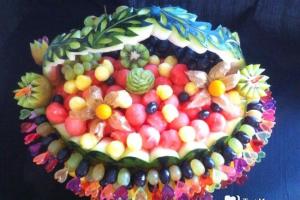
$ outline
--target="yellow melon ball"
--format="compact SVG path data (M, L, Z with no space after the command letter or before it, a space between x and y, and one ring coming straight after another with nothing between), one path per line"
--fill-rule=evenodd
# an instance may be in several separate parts
M240 105L241 103L241 97L239 93L240 92L235 91L237 90L233 90L227 93L228 96L230 101L237 105Z
M172 66L168 63L164 63L166 62L159 64L158 69L160 75L165 77L169 77L170 75L171 70L173 66Z
M161 100L165 100L172 96L173 94L173 89L168 85L159 85L156 90L156 93Z
M70 81L66 81L64 84L64 91L69 94L75 94L78 90L77 88L74 80L68 80Z
M109 72L110 76L114 71L114 69L113 65L110 60L106 59L105 58L101 64L101 66L105 67Z
M97 80L101 81L105 81L110 77L110 73L108 69L100 65L95 69L95 76Z
M112 109L109 105L105 104L100 104L96 109L96 116L100 119L105 120L109 118L112 114Z
M112 157L113 159L117 160L121 157L125 150L124 144L121 142L116 140L111 142L107 145L106 149L106 153Z
M97 145L98 141L97 137L93 134L89 133L87 133L85 134L80 137L80 141L79 142L82 148L85 149L91 149Z
M180 128L179 131L179 135L180 139L184 142L188 142L196 140L195 139L196 133L195 129L191 126L184 126Z
M76 96L74 97L72 97L69 102L69 106L71 110L76 111L82 110L82 109L86 107L86 102L82 97Z
M174 105L170 104L166 104L162 109L162 113L166 121L170 123L171 122L176 118L180 115L179 114L178 110Z
M189 96L191 96L197 93L199 89L194 82L189 82L185 85L184 90L185 92L189 94Z
M127 137L126 143L128 148L131 150L135 150L133 151L140 150L142 147L142 138L140 134L138 133L130 133Z
M178 62L177 58L176 57L171 55L172 56L167 56L164 61L166 63L170 64L172 66L176 65Z
M85 75L80 75L76 77L75 83L77 88L82 91L87 89L92 83L92 81L90 77Z
M160 64L160 60L158 56L156 55L152 55L151 57L150 55L149 62L150 64L159 65Z
M224 94L226 90L225 85L221 80L215 80L211 82L210 83L208 89L209 93L213 96L218 97Z

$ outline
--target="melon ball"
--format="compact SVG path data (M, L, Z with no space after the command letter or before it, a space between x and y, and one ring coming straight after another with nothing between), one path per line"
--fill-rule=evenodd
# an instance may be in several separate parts
M114 76L116 83L124 88L126 87L127 77L130 71L127 69L121 69L123 70L116 71L114 74Z
M160 145L161 147L173 149L177 151L181 146L181 141L176 130L174 130L170 129L172 130L167 130L162 132L160 138Z
M170 78L173 84L178 85L184 86L185 84L189 82L189 79L187 75L186 74L187 70L187 66L184 64L176 64L172 69L170 73Z
M143 148L147 150L151 150L152 149L158 145L160 140L160 134L158 130L152 127L147 125L143 125L140 129L139 132L141 134L143 142Z
M208 124L204 121L202 120L194 120L191 122L191 126L194 127L194 128L196 132L196 140L198 140L198 141L206 137L207 137L210 132Z
M147 70L151 71L153 74L155 78L159 76L159 73L157 65L151 64L149 64L145 66L144 69Z
M87 131L87 124L85 120L83 120L71 117L70 115L69 117L67 117L64 124L65 124L65 127L70 136L79 136L83 134Z
M135 126L139 126L143 124L145 122L147 114L146 116L146 113L145 106L141 104L133 104L126 110L125 114L126 118L130 124L130 125Z
M161 131L165 130L168 124L161 113L161 112L158 111L150 115L148 115L147 119L147 123L151 126L155 128L159 131L161 132Z
M173 120L170 124L169 126L172 130L173 129L177 130L184 126L188 125L190 121L187 114L183 112L180 112L178 117Z

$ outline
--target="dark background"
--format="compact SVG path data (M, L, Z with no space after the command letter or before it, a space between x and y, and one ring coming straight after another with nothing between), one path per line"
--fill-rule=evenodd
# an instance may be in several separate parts
M300 129L299 101L300 93L300 38L300 0L294 0L210 0L190 1L186 0L166 1L140 1L136 0L120 1L85 0L80 1L64 0L0 0L0 66L1 70L0 125L0 200L11 200L20 199L25 200L76 199L72 193L64 189L64 185L56 183L53 178L53 174L47 174L42 168L34 166L28 153L22 142L22 137L18 129L18 108L12 98L12 91L16 86L16 82L23 73L27 71L41 72L40 68L35 65L30 55L29 42L43 35L48 35L50 39L60 33L65 32L74 27L80 27L85 16L93 14L100 15L103 11L104 4L110 14L116 6L124 4L137 7L153 5L177 5L186 8L191 12L198 14L200 20L211 22L215 26L222 24L239 33L244 54L248 63L260 63L267 69L266 73L271 77L272 91L278 103L277 118L278 123L274 130L273 135L265 149L267 157L249 173L249 180L242 186L232 185L229 189L215 192L215 199L222 200L226 194L239 195L250 200L261 198L268 200L300 200L300 145L299 141Z

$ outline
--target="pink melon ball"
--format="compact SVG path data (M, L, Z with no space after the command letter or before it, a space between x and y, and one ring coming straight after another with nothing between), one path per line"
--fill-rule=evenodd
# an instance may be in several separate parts
M143 124L145 122L147 115L146 116L145 106L141 104L132 104L127 110L126 108L125 116L128 121L130 125L135 126L139 126Z
M143 105L147 106L150 102L155 102L159 104L160 104L160 100L161 101L159 97L157 95L155 90L151 90L145 94L142 99L142 101Z
M188 125L190 121L187 114L183 112L180 112L178 117L173 120L169 125L170 128L173 129L177 130L184 126Z
M161 113L161 112L158 111L150 115L148 115L147 119L147 123L151 126L157 129L157 130L161 132L162 131L166 129L167 125L168 125L163 116Z
M207 119L206 120L206 121L209 126L211 131L214 132L224 131L224 130L226 127L226 121L225 117L221 114L216 112L212 113L211 113Z
M83 120L75 118L68 116L70 117L67 117L64 124L67 131L70 135L71 136L79 136L83 134L87 131L87 124L85 120Z
M191 122L191 126L196 130L196 140L198 140L198 141L205 138L206 137L207 137L210 132L208 124L205 121L201 120L194 120Z
M181 141L176 130L170 129L172 130L167 130L162 132L160 136L160 145L161 147L173 149L177 151L181 146Z
M116 83L124 88L126 87L127 77L130 71L127 69L121 69L123 70L116 71L113 76L114 76Z
M152 149L158 145L160 140L160 134L158 130L152 127L147 125L144 125L140 128L139 133L141 134L143 143L143 148L147 150L151 150Z
M158 67L156 65L152 64L149 64L145 66L144 69L147 70L151 71L155 77L155 78L159 76Z
M160 76L161 77L157 77L155 81L155 87L157 87L159 85L167 85L171 86L172 84L170 80L168 78Z

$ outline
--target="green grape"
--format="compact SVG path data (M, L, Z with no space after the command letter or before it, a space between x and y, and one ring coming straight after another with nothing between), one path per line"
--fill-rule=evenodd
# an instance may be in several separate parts
M99 65L97 61L94 60L90 62L92 66L93 69L97 67Z
M98 164L96 165L95 165L92 171L92 176L93 180L97 181L101 180L104 176L105 172L105 168L103 164Z
M80 63L76 63L73 67L73 69L76 75L82 75L84 72L84 66Z
M64 75L65 79L67 80L71 80L75 79L76 75L73 69L72 68L71 66L70 68L66 68Z
M69 159L67 160L66 165L66 166L69 170L70 171L74 171L77 167L82 159L82 155L78 153L72 153Z
M64 64L61 69L61 71L64 75L65 73L68 69L69 68L70 68L72 67L68 64Z
M83 66L86 72L87 71L88 71L92 69L92 64L88 62L83 62Z
M123 168L119 171L117 179L118 184L125 186L127 186L129 184L130 180L130 172L127 170L129 169Z
M83 62L89 62L93 60L93 55L92 54L88 54L86 55L82 55L80 56L80 60Z
M93 60L97 61L98 62L99 61L101 57L101 53L97 53L93 54Z

